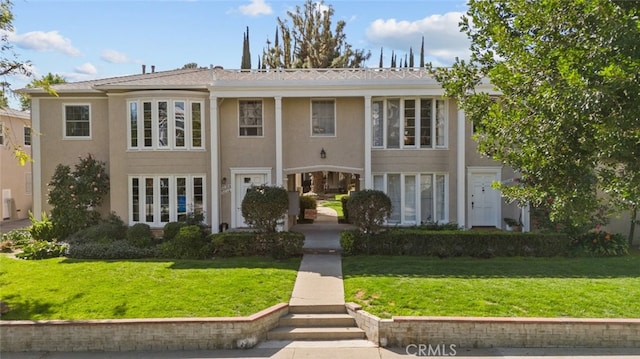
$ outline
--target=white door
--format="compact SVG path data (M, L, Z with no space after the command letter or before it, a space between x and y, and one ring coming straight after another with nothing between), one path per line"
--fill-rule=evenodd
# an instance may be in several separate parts
M249 226L245 222L244 218L242 214L242 202L246 193L250 187L262 185L266 183L266 174L237 174L235 180L236 185L235 190L235 210L236 212L234 228Z
M496 178L496 174L472 174L470 177L470 226L499 226L498 218L499 210L500 193L492 187L492 183Z
M3 189L2 192L2 218L5 219L10 219L11 215L11 208L12 196L11 189Z

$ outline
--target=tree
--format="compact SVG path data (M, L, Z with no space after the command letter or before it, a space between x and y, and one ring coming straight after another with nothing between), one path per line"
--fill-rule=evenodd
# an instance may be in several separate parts
M50 188L48 201L53 207L51 214L51 219L59 239L63 239L76 232L97 223L100 217L97 210L109 190L109 178L106 171L104 162L96 160L91 154L84 158L80 158L73 172L69 166L59 164L56 168L51 180L48 184Z
M468 12L461 22L461 27L471 41L471 56L469 61L457 60L450 69L428 67L429 71L443 84L447 95L456 99L474 125L480 152L521 172L522 180L519 186L497 185L508 198L538 206L547 205L553 222L563 222L573 229L589 225L601 202L600 192L604 192L611 205L636 212L640 202L640 86L640 10L636 2L600 0L553 0L542 2L519 0L488 1L470 0ZM486 77L498 92L499 97L477 87Z
M241 69L251 69L251 58L249 40L249 28L247 25L246 32L243 36L243 51L241 65Z
M198 68L198 64L194 62L192 62L184 65L183 66L181 69L196 69Z
M62 76L55 74L49 73L40 79L33 79L30 83L25 86L28 88L42 88L53 85L58 84L67 83L66 79ZM21 110L26 111L30 109L30 99L27 95L21 94L20 96Z
M384 192L377 190L361 190L350 195L347 205L350 222L359 228L362 233L374 233L382 227L391 214L392 206L391 200Z
M249 188L241 204L241 209L245 222L259 231L268 232L276 232L277 227L282 221L288 210L288 193L285 188L263 185Z
M422 36L421 48L420 55L420 68L424 68L425 67L424 46L424 36Z
M333 30L331 17L335 14L331 5L325 5L323 0L317 3L311 0L306 0L303 8L296 6L296 12L287 11L291 25L285 20L278 18L278 27L273 47L267 39L267 47L263 52L263 63L269 68L352 68L363 67L365 62L372 55L364 50L355 49L347 42L344 30L347 22L339 20ZM282 36L282 45L278 41L278 29Z

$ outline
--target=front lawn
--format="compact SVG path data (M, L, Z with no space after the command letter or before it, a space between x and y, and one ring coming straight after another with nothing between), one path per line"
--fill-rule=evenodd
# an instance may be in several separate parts
M59 258L36 261L18 260L1 255L0 260L0 299L8 303L12 311L2 316L2 320L89 319L192 317L248 316L276 304L289 301L300 263L300 258L278 261L267 258L231 258L202 261L192 260L162 260L100 261Z
M505 317L566 317L589 318L640 318L640 259L640 255L637 251L628 256L607 258L502 258L484 259L454 258L442 259L426 257L396 256L360 256L343 258L343 271L346 301L358 303L367 311L382 318L394 316L482 316Z

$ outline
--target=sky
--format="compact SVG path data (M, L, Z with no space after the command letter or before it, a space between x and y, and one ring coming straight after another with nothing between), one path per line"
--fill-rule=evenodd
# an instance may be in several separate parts
M199 67L221 66L227 69L240 69L243 39L248 26L252 66L256 68L267 40L273 41L278 19L288 19L287 11L295 11L296 6L303 7L304 1L274 0L13 0L14 31L5 35L21 61L30 61L33 74L37 79L49 73L62 76L69 82L73 82L141 73L144 64L149 72L152 65L159 71L173 70L189 63L197 63ZM346 41L354 48L372 52L366 67L378 67L381 49L385 67L390 66L391 51L396 52L399 63L411 46L417 57L420 52L421 40L424 35L426 61L439 66L448 66L457 58L469 58L469 41L465 35L459 32L458 22L467 8L465 0L325 0L324 5L330 5L334 9L333 21L345 20ZM23 87L32 79L21 77L5 78L15 90Z

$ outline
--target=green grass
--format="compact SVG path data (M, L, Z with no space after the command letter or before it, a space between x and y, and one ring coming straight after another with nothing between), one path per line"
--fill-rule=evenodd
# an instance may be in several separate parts
M12 310L1 319L10 320L141 318L247 316L276 304L289 301L299 266L300 258L283 261L277 261L266 258L236 258L205 261L88 261L60 258L36 261L19 260L0 255L0 298L8 303Z
M505 317L565 317L588 318L640 318L640 252L629 256L612 258L496 258L487 260L463 258L444 259L417 257L387 257L379 256L343 257L343 271L346 301L358 303L367 311L382 318L394 316L482 316Z
M343 210L342 205L341 198L348 195L337 195L331 200L325 200L319 203L319 205L326 207L328 207L334 209L337 213L337 217L340 218L344 218Z

